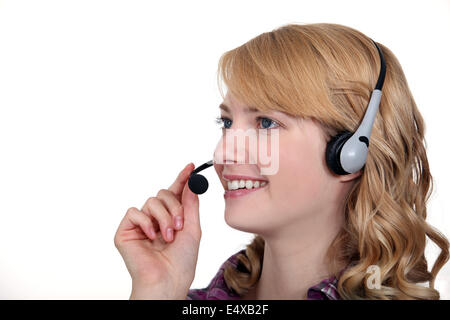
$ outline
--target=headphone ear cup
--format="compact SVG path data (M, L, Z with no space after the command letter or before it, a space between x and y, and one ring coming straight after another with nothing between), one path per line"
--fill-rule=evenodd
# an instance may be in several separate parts
M340 156L341 150L344 144L354 133L347 131L343 131L334 136L327 144L326 151L326 162L330 170L339 175L345 175L350 173L345 171L342 167L340 160Z

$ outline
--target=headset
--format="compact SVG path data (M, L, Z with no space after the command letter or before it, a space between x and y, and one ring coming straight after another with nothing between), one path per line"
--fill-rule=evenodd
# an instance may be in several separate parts
M365 114L361 123L355 132L345 130L340 132L330 139L327 145L325 155L327 165L331 171L338 175L345 175L357 172L365 166L368 152L370 138L374 121L379 108L386 71L386 66L384 57L381 50L375 41L371 39L378 51L380 57L381 65L378 79L375 88L372 92L370 100ZM208 190L208 180L202 175L197 173L213 165L213 160L210 160L192 171L189 178L188 185L192 192L198 194L202 194Z

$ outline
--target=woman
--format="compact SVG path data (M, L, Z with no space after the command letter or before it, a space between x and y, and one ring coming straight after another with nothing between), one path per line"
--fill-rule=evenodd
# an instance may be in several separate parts
M132 299L439 299L439 293L434 287L435 276L448 259L448 240L426 222L426 203L432 191L432 182L424 142L424 121L415 103L398 60L389 49L377 42L386 62L386 72L381 101L372 129L369 152L364 167L357 172L341 175L333 173L326 164L325 152L328 141L339 132L346 130L354 132L363 117L380 72L380 56L372 40L357 30L341 25L320 23L304 25L286 25L258 36L239 47L225 53L219 61L219 73L228 89L221 108L224 138L229 129L259 129L269 134L277 128L279 135L279 170L273 175L261 175L261 162L251 163L215 162L214 167L225 190L249 182L254 191L241 197L225 197L225 220L232 228L256 234L251 243L225 261L207 288L189 290L194 278L201 234L198 207L198 197L187 188L187 180L194 167L191 162L182 170L173 185L147 200L141 209L129 208L115 235L115 243L132 277ZM430 273L424 255L426 235L442 249ZM421 286L420 282L429 282L429 287ZM233 160L226 153L223 160Z

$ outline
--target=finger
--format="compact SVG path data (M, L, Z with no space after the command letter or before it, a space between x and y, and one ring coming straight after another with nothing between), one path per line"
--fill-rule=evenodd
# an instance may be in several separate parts
M132 207L128 209L126 214L121 224L123 229L129 229L138 227L151 239L153 240L157 237L153 229L153 225L150 218L142 212L136 208Z
M143 208L142 212L148 216L154 217L157 221L162 234L165 241L169 242L173 240L173 231L174 229L172 217L165 207L161 200L155 197L152 197L147 200L146 204Z
M190 174L193 170L195 167L193 163L191 162L179 173L176 179L173 183L168 189L169 191L173 192L176 196L180 196L180 200L181 198L181 194L183 190L183 188Z
M198 195L192 192L188 186L188 183L186 183L183 190L182 197L183 214L184 222L184 229L190 228L193 233L197 235L200 240L201 234L201 229L199 215L199 202Z
M157 196L162 202L171 215L173 220L173 224L175 229L178 230L182 229L183 214L183 210L182 206L180 202L172 192L166 189L162 189L158 192Z

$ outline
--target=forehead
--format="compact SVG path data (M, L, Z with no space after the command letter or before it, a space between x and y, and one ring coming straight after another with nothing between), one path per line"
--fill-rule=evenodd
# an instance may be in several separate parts
M227 112L238 111L251 112L255 112L259 110L253 106L249 106L238 100L229 92L228 91L223 101L219 106L219 108Z
M251 115L258 113L262 113L266 115L273 115L283 119L287 121L295 121L299 118L277 110L262 111L255 107L247 105L238 100L232 95L228 92L225 97L223 102L219 106L220 110L227 113L243 113Z

